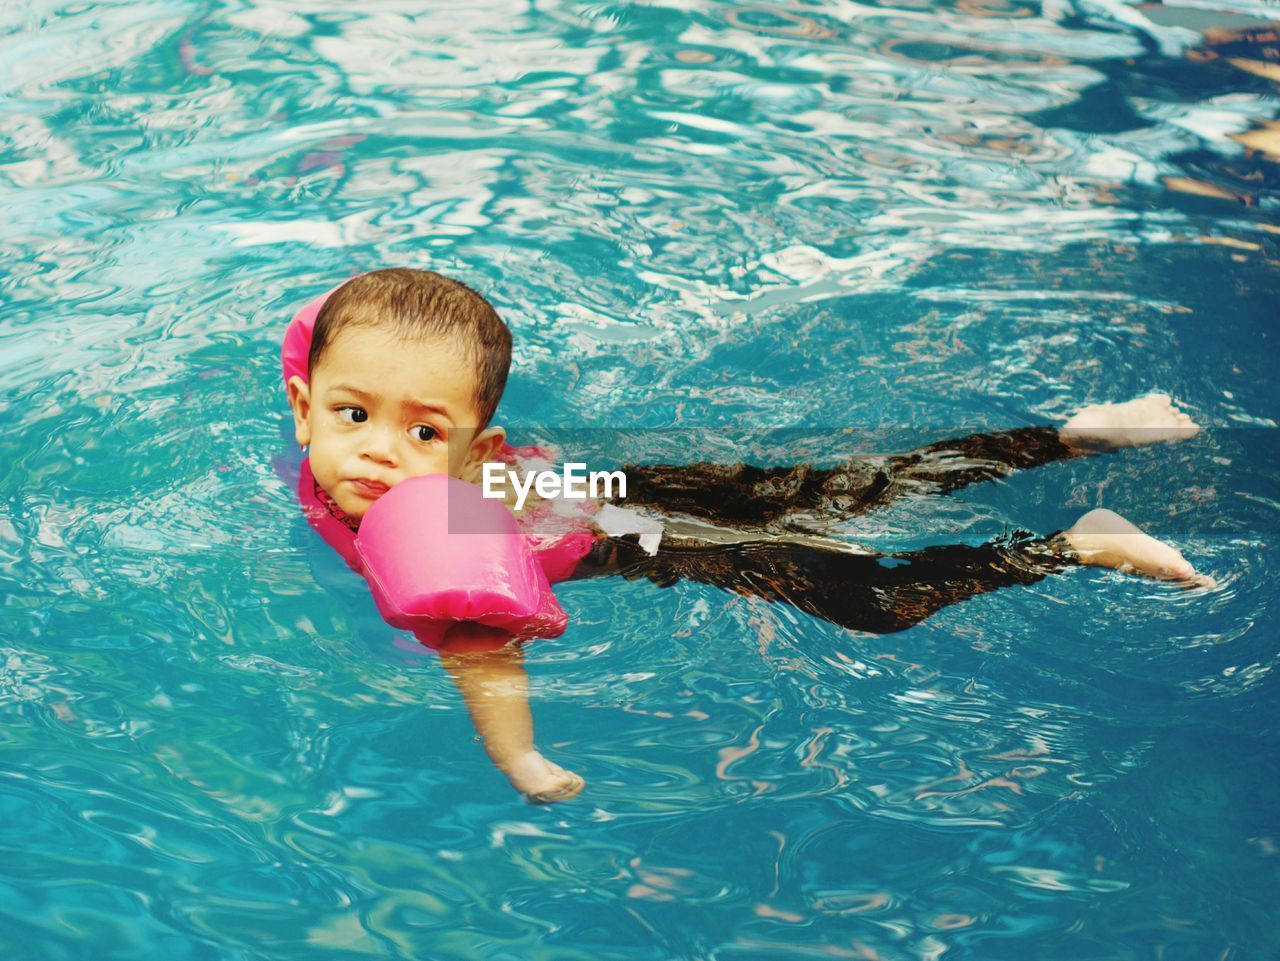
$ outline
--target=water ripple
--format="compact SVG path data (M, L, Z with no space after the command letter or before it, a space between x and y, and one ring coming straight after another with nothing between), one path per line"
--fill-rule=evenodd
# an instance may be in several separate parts
M0 199L4 435L0 437L0 696L6 763L0 767L0 945L17 958L39 945L52 956L572 958L1272 956L1277 746L1263 724L1278 694L1269 547L1278 528L1273 393L1277 175L1275 42L1265 3L1173 5L1001 0L784 3L384 3L366 11L281 0L223 4L75 5L43 0L0 11ZM1085 570L967 601L902 634L869 637L700 585L587 582L561 588L571 629L528 650L540 745L590 782L579 804L529 809L489 765L453 687L428 652L383 624L359 580L315 541L295 511L278 381L278 332L291 310L341 277L390 262L436 267L490 292L517 335L517 358L502 416L510 426L709 427L709 449L732 447L719 430L815 426L817 455L838 456L842 427L905 426L912 438L1059 418L1080 405L1164 388L1214 429L1184 446L1064 464L943 499L917 499L839 527L839 536L891 550L1063 525L1094 505L1117 508L1173 540L1220 584L1201 592Z

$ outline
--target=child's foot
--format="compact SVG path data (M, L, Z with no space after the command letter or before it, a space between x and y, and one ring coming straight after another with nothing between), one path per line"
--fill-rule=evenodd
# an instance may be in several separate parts
M513 785L530 803L543 804L570 799L579 795L585 786L585 781L577 774L566 770L548 760L535 750L521 755L504 767L504 771Z
M1157 578L1177 580L1190 586L1213 587L1217 584L1211 577L1197 573L1192 565L1173 547L1142 532L1139 528L1112 511L1097 509L1087 513L1062 535L1083 564L1110 568Z
M1192 418L1175 407L1169 394L1150 393L1127 402L1093 405L1083 408L1071 417L1058 433L1064 442L1071 446L1091 449L1136 446L1191 437L1200 429Z

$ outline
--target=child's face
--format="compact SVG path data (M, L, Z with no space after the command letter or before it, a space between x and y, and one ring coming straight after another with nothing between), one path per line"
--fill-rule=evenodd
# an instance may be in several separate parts
M476 408L476 367L452 339L405 340L379 328L349 327L341 330L324 354L308 385L296 376L288 382L298 443L310 446L310 463L315 479L347 515L358 520L385 491L411 476L442 473L475 481L481 465L498 451L505 437L501 428L475 429L481 418Z

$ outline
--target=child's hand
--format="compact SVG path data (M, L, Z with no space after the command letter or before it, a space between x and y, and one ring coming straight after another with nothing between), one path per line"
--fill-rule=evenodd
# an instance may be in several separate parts
M536 750L532 750L505 765L503 769L514 787L522 794L529 803L544 804L570 799L580 794L585 786L585 780L576 773L568 771L549 761Z

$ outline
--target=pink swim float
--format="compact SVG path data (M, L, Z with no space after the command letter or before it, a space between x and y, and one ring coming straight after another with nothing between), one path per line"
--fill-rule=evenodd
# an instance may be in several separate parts
M282 355L283 376L286 386L291 377L298 376L304 381L309 381L308 361L314 327L318 314L326 301L341 285L337 285L316 298L298 311L287 328L283 342Z
M567 578L597 541L585 512L564 516L545 503L516 520L501 500L486 499L475 485L441 474L410 478L393 487L369 508L357 530L348 524L314 480L308 460L303 463L297 492L309 523L368 583L381 614L394 627L412 631L426 646L437 647L451 624L469 621L500 629L518 637L556 637L564 632L568 620L549 584ZM295 376L308 380L307 363L315 320L332 289L300 310L286 330L282 354L284 382ZM505 444L498 457L509 464L548 456L541 448L515 448Z
M412 630L418 621L473 621L518 634L559 635L566 627L566 616L549 587L547 577L520 534L513 516L500 502L485 499L478 488L462 480L439 474L410 478L390 490L367 510L354 545L376 602L385 619L394 626ZM462 525L463 533L450 529Z

